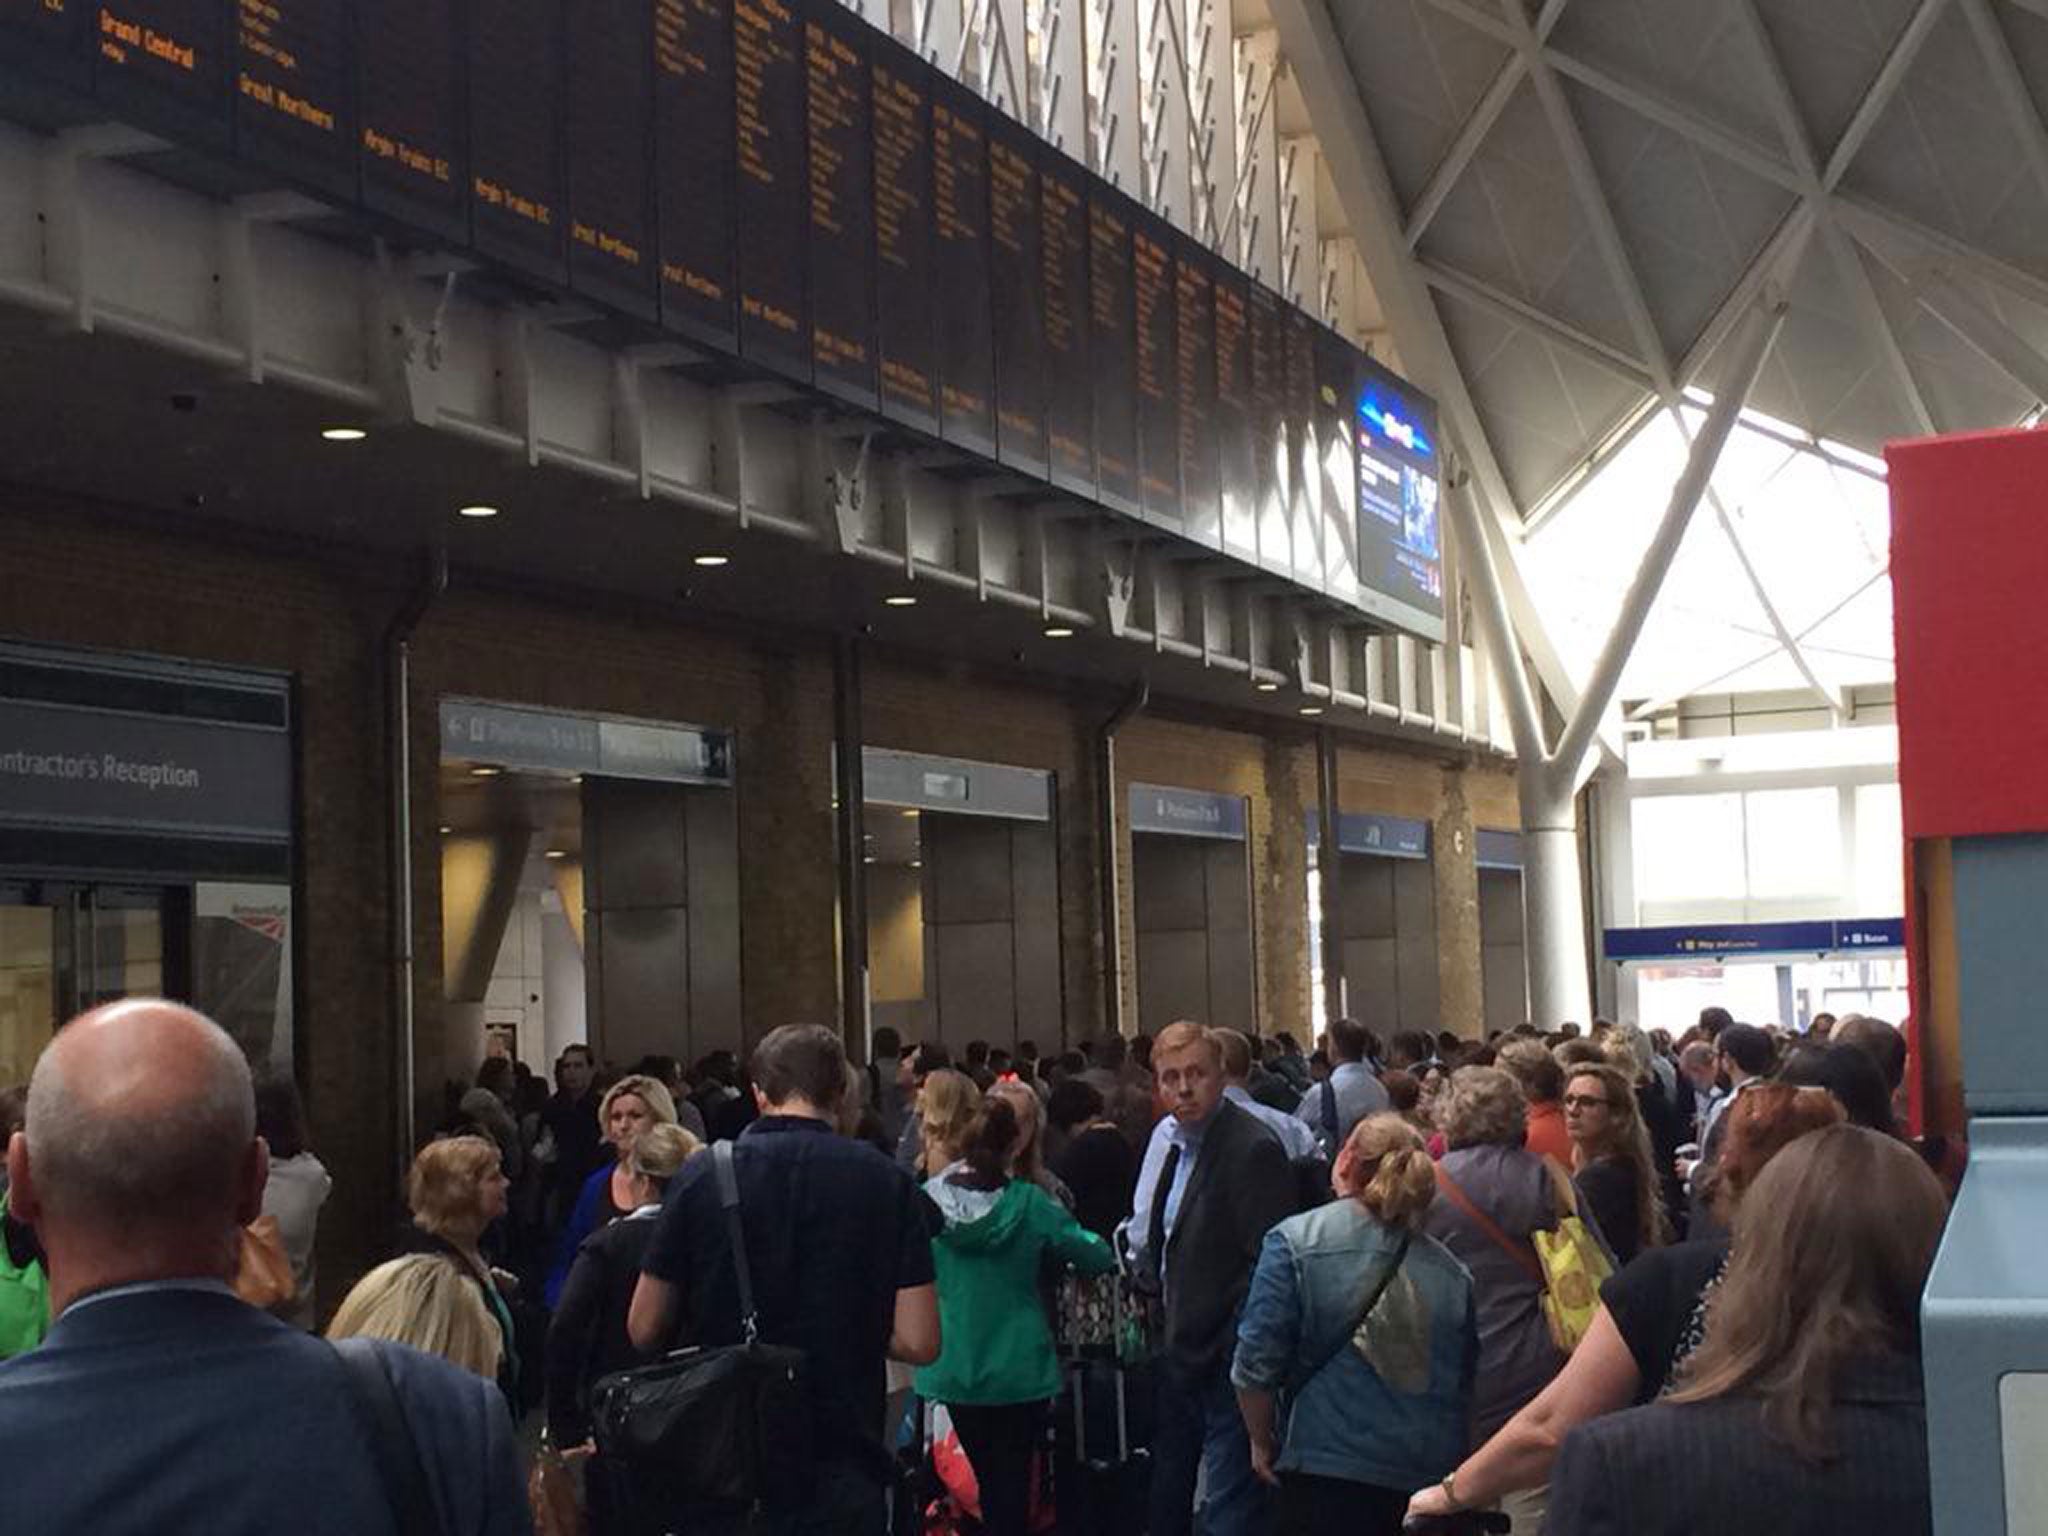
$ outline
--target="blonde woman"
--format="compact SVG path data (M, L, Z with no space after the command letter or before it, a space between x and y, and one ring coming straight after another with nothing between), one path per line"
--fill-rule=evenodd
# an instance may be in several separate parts
M495 1142L476 1136L454 1136L427 1144L415 1158L407 1180L407 1198L413 1221L400 1233L400 1253L429 1254L450 1260L474 1284L479 1297L501 1330L502 1352L496 1379L511 1404L519 1404L519 1363L508 1297L518 1286L512 1276L493 1269L484 1258L480 1247L485 1230L506 1213L509 1187Z
M440 1357L489 1381L497 1378L504 1348L503 1334L475 1288L454 1261L432 1254L414 1254L385 1262L370 1271L350 1291L328 1325L326 1337L335 1340L357 1337L388 1340Z
M1279 1486L1280 1536L1397 1536L1409 1495L1451 1471L1464 1451L1478 1340L1471 1280L1450 1252L1419 1229L1437 1190L1432 1164L1421 1136L1401 1117L1385 1112L1363 1120L1339 1150L1331 1178L1337 1201L1282 1221L1267 1234L1241 1320L1231 1375L1249 1439L1253 1470L1262 1481Z
M543 1297L550 1310L558 1304L569 1270L585 1238L631 1211L634 1189L626 1158L633 1140L649 1125L679 1123L674 1101L666 1086L652 1076L634 1074L623 1077L603 1092L596 1112L604 1141L613 1149L613 1161L590 1175L582 1187L545 1280Z
M919 1166L925 1177L935 1177L961 1157L968 1131L980 1109L982 1095L970 1077L953 1069L940 1069L928 1074L919 1096L922 1142Z

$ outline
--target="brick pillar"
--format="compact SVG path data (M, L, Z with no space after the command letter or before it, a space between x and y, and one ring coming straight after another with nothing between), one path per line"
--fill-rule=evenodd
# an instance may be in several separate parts
M1320 958L1309 953L1308 902L1313 899L1307 876L1307 824L1318 791L1314 740L1269 738L1265 745L1266 796L1264 805L1254 804L1260 858L1255 866L1259 931L1259 1027L1262 1034L1290 1031L1297 1040L1312 1040L1323 1024L1312 1016L1312 974Z
M1484 1032L1481 939L1475 821L1467 798L1464 770L1448 767L1443 774L1443 798L1433 823L1433 863L1435 883L1441 1026L1464 1038L1480 1038Z

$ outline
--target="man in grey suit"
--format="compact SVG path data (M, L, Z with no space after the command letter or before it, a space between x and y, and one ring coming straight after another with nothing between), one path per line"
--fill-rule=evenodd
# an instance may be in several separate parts
M400 1495L378 1475L370 1426L334 1349L239 1301L226 1282L237 1270L239 1228L259 1214L269 1154L256 1133L250 1068L232 1039L198 1012L158 1000L129 1000L91 1011L63 1028L38 1061L31 1082L25 1127L6 1148L13 1209L33 1225L47 1254L54 1326L41 1348L0 1365L0 1502L8 1529L45 1536L274 1536L401 1536ZM531 1525L511 1423L495 1387L444 1362L394 1345L376 1345L417 1450L434 1510L426 1527L450 1536L525 1536Z

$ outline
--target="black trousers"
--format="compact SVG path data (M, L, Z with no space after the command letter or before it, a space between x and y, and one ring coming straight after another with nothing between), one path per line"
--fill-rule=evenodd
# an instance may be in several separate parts
M1285 1471L1280 1489L1277 1536L1399 1536L1410 1494L1349 1480Z
M1042 1444L1046 1404L1033 1402L998 1406L947 1405L952 1421L977 1480L985 1536L1027 1536L1033 1455Z

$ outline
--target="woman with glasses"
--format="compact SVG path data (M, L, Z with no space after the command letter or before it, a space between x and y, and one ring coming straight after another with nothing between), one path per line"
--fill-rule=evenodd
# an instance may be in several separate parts
M1633 1084L1612 1066L1587 1063L1570 1067L1563 1102L1567 1132L1573 1147L1575 1181L1583 1202L1613 1254L1617 1267L1625 1265L1644 1249L1661 1245L1668 1238L1668 1223L1659 1192L1649 1135L1639 1112Z

